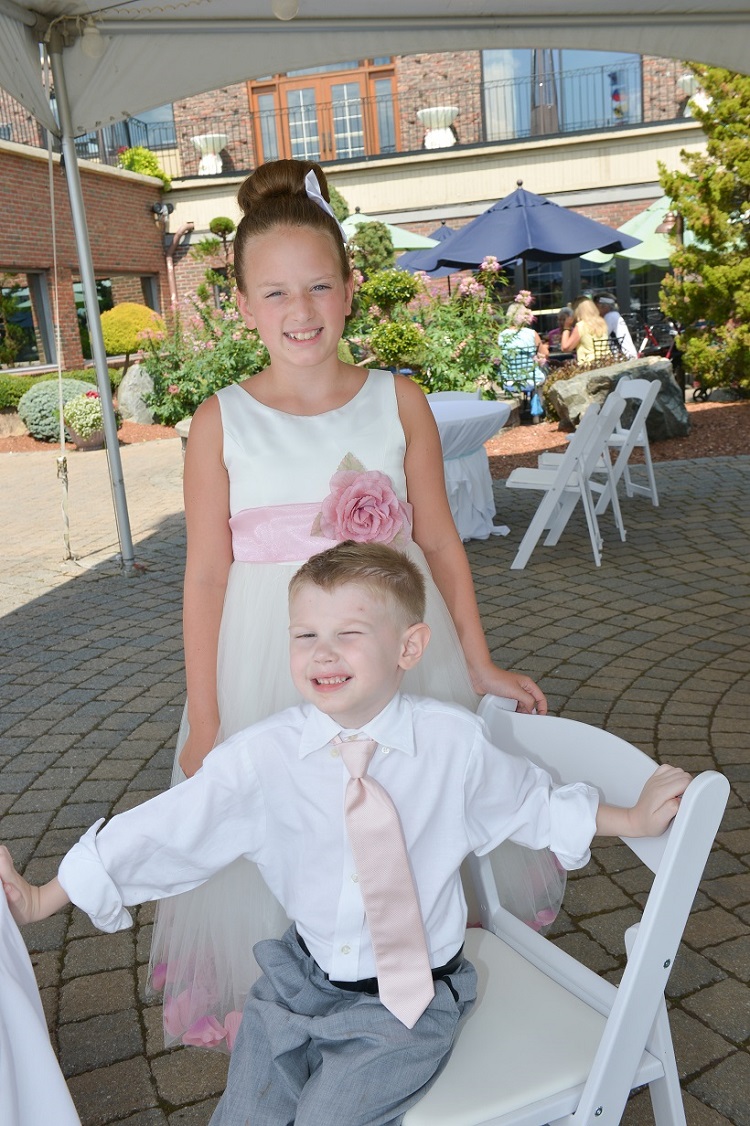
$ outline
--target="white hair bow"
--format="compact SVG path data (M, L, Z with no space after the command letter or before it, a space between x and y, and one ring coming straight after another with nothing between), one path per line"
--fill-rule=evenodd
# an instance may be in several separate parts
M324 198L321 193L319 183L315 172L311 169L307 174L304 181L305 189L307 196L319 207L333 218L340 232L343 242L347 243L348 237L343 227L337 219L331 206Z

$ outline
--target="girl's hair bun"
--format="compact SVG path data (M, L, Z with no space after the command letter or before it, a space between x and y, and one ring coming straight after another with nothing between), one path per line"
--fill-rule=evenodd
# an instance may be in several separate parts
M329 195L325 175L315 162L284 159L259 166L242 184L238 192L238 203L242 211L246 215L274 197L285 196L306 195L304 182L307 174L311 169L315 172L323 198L329 201Z

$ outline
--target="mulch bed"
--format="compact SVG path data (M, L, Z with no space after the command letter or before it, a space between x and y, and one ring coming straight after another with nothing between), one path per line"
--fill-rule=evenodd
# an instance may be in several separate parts
M750 401L727 403L686 403L691 423L691 433L687 436L649 443L653 461L664 461L742 455L750 454ZM536 425L522 425L503 432L498 438L486 443L493 479L505 479L515 467L535 467L539 453L552 451L561 452L566 446L566 434L556 422L543 422ZM641 451L635 450L631 461L637 463L642 457Z
M160 425L143 425L125 421L118 433L120 445L134 444L157 439L173 438L178 435L174 428ZM0 437L0 453L7 452L28 452L59 451L59 443L38 441L28 435L23 435ZM66 450L75 451L75 446L71 443L66 443Z

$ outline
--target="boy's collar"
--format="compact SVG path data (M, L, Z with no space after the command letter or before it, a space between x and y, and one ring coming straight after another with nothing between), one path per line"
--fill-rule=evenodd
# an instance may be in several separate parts
M413 757L416 753L411 705L408 699L398 691L384 709L370 721L358 729L380 745L399 750ZM303 705L305 716L301 734L299 755L300 759L326 746L343 729L334 719L320 711L311 704Z

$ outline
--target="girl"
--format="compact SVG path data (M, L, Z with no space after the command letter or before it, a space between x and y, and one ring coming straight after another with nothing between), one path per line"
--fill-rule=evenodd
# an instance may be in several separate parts
M574 300L572 315L568 318L561 337L561 349L566 352L576 350L578 363L583 365L591 363L598 359L611 358L611 351L609 345L609 331L595 304L590 298L581 297Z
M343 539L388 542L408 552L428 575L428 618L433 638L424 662L405 680L404 690L460 703L474 710L482 693L512 697L522 711L546 712L545 696L530 678L494 667L483 634L467 559L447 505L439 436L423 391L408 378L357 368L339 360L337 350L352 303L353 278L341 230L330 208L325 176L315 163L284 160L261 166L243 183L238 196L244 216L237 230L234 249L239 308L248 327L257 329L270 354L270 366L250 379L226 387L201 405L192 421L183 474L188 545L184 595L184 631L188 701L179 738L175 781L194 774L213 745L256 721L299 701L288 672L288 652L277 623L287 617L287 583L301 561ZM258 973L251 952L255 940L284 931L285 918L253 864L241 860L200 888L159 905L151 963L151 985L165 989L166 1043L230 1044L247 990ZM549 879L551 904L557 906L563 885L546 853L544 869L532 872L533 880Z

